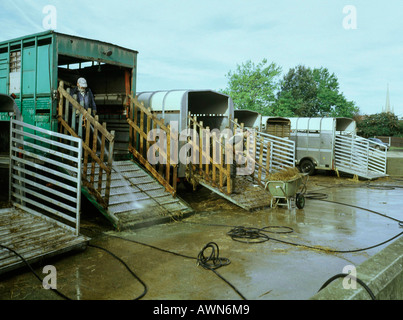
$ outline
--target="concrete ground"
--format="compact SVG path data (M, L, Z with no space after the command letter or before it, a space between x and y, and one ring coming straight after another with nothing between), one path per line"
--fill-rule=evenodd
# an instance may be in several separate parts
M92 300L131 300L143 294L144 288L136 276L148 287L143 300L279 300L306 300L313 296L330 277L342 272L346 266L357 266L392 242L377 246L403 231L398 222L387 217L403 220L402 204L403 180L397 177L380 179L373 181L355 181L347 177L338 178L330 174L320 173L309 178L307 192L319 196L326 196L326 201L307 198L304 209L270 208L249 213L206 189L194 193L182 190L181 195L195 210L195 214L183 220L121 233L112 230L105 219L95 212L87 202L83 200L82 233L91 237L90 243L108 250L123 261L133 274L118 260L102 249L90 246L83 251L64 254L34 265L35 270L42 278L47 275L42 272L45 265L54 265L57 271L57 289L71 299ZM28 269L24 268L0 276L0 300L44 300L63 299L51 291L44 289L42 284ZM199 252L210 242L217 243L220 256L230 259L230 264L217 269L215 273L196 264ZM265 227L270 240L259 243L244 243L233 240L227 233L236 226L260 228ZM340 253L332 251L347 251L373 247L361 251ZM205 255L209 255L211 250L206 248Z

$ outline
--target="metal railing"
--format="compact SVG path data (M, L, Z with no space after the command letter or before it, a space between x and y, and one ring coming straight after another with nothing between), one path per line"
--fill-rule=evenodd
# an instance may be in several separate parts
M335 150L335 162L336 168L340 170L345 169L351 170L357 173L366 175L371 172L377 173L386 174L387 152L372 147L369 140L358 136L336 135Z
M230 120L233 125L233 134L248 132L248 139L245 144L245 151L244 155L254 166L253 171L251 175L256 182L264 186L267 179L272 171L273 159L273 142L263 137L260 132L246 128L245 128L243 123L238 123L237 119L233 120L235 121Z
M295 142L287 138L283 138L275 136L262 132L258 132L257 135L258 138L263 140L265 145L270 142L272 146L271 157L270 172L276 172L281 170L285 168L295 167Z
M12 203L23 210L52 221L63 227L74 231L78 236L80 225L81 181L81 169L82 139L50 131L12 119L10 123L10 189L9 196ZM71 174L66 173L67 169Z

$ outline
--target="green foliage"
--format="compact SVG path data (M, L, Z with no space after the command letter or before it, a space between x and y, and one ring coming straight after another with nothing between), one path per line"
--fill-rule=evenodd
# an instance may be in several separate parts
M364 137L383 136L393 136L398 135L401 131L401 127L399 123L398 117L391 113L383 112L375 114L363 116L362 118L357 121L357 130L359 135Z
M264 115L267 114L268 108L275 100L275 92L278 88L278 78L281 73L281 68L274 63L270 63L265 59L256 65L252 62L250 60L240 65L239 64L234 72L230 71L226 76L228 79L228 87L220 92L228 95L233 99L235 107L238 109L246 109L256 111Z
M232 98L237 109L246 109L256 111L264 115L291 117L347 117L352 118L358 114L359 109L353 101L348 101L340 91L337 77L325 67L311 69L301 65L290 69L280 81L281 68L274 63L268 63L267 59L263 59L259 64L249 61L237 66L236 70L228 72L227 76L228 80L227 88L221 91Z
M291 68L281 82L280 90L277 95L277 100L270 108L270 114L278 116L289 116L310 117L324 116L333 117L352 117L358 114L359 108L351 101L347 101L343 94L339 92L339 85L337 77L329 72L327 68L319 68L311 69L304 66L298 66L295 68Z

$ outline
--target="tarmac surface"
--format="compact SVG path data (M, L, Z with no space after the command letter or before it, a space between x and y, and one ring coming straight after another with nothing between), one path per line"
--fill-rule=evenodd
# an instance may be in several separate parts
M196 192L183 190L178 194L195 209L195 214L184 219L136 230L121 232L114 231L103 217L83 199L81 233L91 237L90 245L84 250L67 253L36 264L32 267L42 279L47 275L42 272L45 265L53 265L57 271L57 290L72 300L131 300L139 297L143 300L306 300L315 294L327 280L348 266L357 266L387 246L403 230L397 221L403 220L402 203L403 189L403 179L396 177L384 178L372 181L357 181L348 177L339 178L328 173L320 173L308 179L306 204L303 209L270 208L249 212L242 209L204 188ZM0 300L53 300L64 299L52 291L44 289L43 285L27 267L0 276ZM208 243L209 245L203 252L205 258L218 251L223 265L213 271L197 264L197 257ZM259 239L232 238L228 233L237 227L238 234L249 231L248 236L264 235Z

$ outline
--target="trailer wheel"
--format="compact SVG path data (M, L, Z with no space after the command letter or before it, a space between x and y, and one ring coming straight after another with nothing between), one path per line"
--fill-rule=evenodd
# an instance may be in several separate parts
M309 175L313 175L315 171L315 166L313 162L309 159L304 159L300 164L299 166L302 173L307 173Z
M296 196L296 205L298 209L303 209L305 205L305 198L301 193L297 193Z

